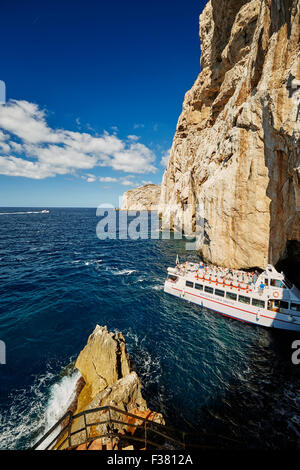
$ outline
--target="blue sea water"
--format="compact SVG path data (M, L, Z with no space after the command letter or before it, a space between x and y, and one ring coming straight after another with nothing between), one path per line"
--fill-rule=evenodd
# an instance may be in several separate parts
M72 397L73 388L78 376L71 366L96 324L105 325L112 331L122 331L127 341L128 349L143 383L143 394L151 408L164 414L168 424L195 434L199 444L221 447L276 448L300 447L300 368L291 363L291 343L297 337L288 333L260 328L226 318L216 313L176 299L164 293L163 288L167 267L174 264L177 252L183 259L195 260L198 256L193 252L185 252L185 240L99 240L96 235L96 227L99 221L95 209L50 209L50 214L42 214L36 209L2 209L0 215L0 339L6 343L6 365L0 365L0 449L26 449L62 415Z

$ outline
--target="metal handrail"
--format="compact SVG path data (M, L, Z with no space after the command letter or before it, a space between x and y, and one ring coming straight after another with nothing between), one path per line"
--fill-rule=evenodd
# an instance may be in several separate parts
M50 428L43 437L38 440L32 447L31 450L34 450L42 444L55 430L58 426L68 418L69 418L68 423L67 425L63 427L57 436L47 445L46 450L59 438L61 434L63 434L69 426L72 419L73 413L69 410L61 417L57 423Z
M82 444L104 437L108 437L112 438L117 436L122 439L144 442L145 448L146 448L148 444L158 448L163 447L159 444L151 441L147 438L147 431L155 434L167 440L175 443L182 448L185 448L184 438L185 434L177 429L157 423L148 419L123 410L113 406L105 406L82 411L82 412L74 415L71 411L66 412L61 419L50 428L45 435L34 444L31 448L31 450L36 450L48 437L52 435L57 428L67 419L69 419L67 423L51 441L46 447L45 450L52 448L53 444L58 443L61 436L67 432L66 436L60 444L58 445L57 450L61 449L68 440L68 449L72 449L71 437L84 431L86 432L86 440L80 444ZM98 436L88 437L88 428L94 426L113 423L118 424L125 424L129 427L140 429L144 429L144 439L132 436L111 433L107 433ZM86 423L86 415L93 413L101 412L102 411L109 411L109 419L104 420L91 423ZM142 424L127 423L127 422L111 418L111 411L114 411L123 415L142 421ZM83 416L84 418L84 427L72 432L72 424L74 421ZM168 432L182 435L182 441L167 434Z

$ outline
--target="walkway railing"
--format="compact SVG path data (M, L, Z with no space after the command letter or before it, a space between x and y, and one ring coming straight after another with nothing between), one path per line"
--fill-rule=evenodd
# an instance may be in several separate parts
M148 449L156 448L158 449L163 448L176 449L180 450L185 448L185 439L186 433L178 430L155 422L112 406L106 406L83 411L75 415L70 410L40 439L32 446L31 450L62 450L73 449L83 444L88 443L96 439L106 438L111 440L111 445L117 437L118 442L126 442L134 443L139 448ZM102 425L107 425L107 432L96 434L90 432L93 428ZM132 418L135 422L123 421L112 416L112 411L127 418ZM92 422L86 421L89 414L94 420L94 413L100 413L100 419ZM81 417L83 421L77 430L72 430L74 422ZM122 425L127 429L126 434L113 426L113 424ZM105 417L101 421L101 413L108 412ZM74 445L74 436L78 438Z

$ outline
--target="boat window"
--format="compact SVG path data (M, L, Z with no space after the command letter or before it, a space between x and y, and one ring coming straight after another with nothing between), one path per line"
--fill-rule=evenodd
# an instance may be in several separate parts
M268 310L276 312L279 312L280 305L280 301L278 300L269 300L268 303Z
M271 279L271 286L275 287L280 288L284 287L283 282L280 280Z
M226 296L225 295L225 291L219 289L215 289L215 295L222 297Z
M193 288L194 287L194 283L189 281L186 281L186 286L189 287Z
M269 281L266 277L264 280L264 282L265 286L269 286Z
M170 280L174 282L177 281L178 278L176 277L178 276L170 275L168 276L168 280Z
M195 287L195 289L200 290L202 291L203 289L203 285L201 284L197 284L196 282Z
M297 311L300 312L300 304L292 303L291 306L291 310Z
M280 307L281 309L285 309L288 310L289 308L289 303L285 301L281 301L283 300L279 301L280 303Z
M290 289L292 289L293 285L288 279L285 279L284 282L285 286Z
M233 300L237 300L237 295L233 293L229 292L227 292L226 297L229 299Z
M205 286L205 292L213 294L213 288L208 286Z
M259 299L257 299L253 298L252 301L252 305L257 307L264 308L265 308L265 302Z
M239 298L239 302L247 304L250 304L250 300L251 300L249 297L243 296L240 295Z
M289 303L285 301L281 300L273 299L268 302L268 308L269 310L277 312L290 309L289 308Z

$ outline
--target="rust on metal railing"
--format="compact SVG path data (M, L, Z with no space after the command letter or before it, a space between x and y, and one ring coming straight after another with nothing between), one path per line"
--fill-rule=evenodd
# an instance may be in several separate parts
M106 406L83 411L75 415L70 410L40 439L32 446L31 450L36 450L68 419L67 423L52 439L50 443L45 448L45 450L54 449L57 444L56 450L60 450L68 440L68 445L67 449L71 449L81 444L84 444L96 439L105 438L109 438L111 441L118 436L119 440L133 441L143 443L146 450L149 445L155 448L163 448L163 445L148 438L149 432L161 437L170 442L170 441L179 448L185 448L184 438L184 434L176 429L160 424L143 417L131 413L112 406ZM111 424L118 424L125 425L130 428L140 429L144 431L144 437L140 438L132 435L123 435L119 433L111 432ZM94 426L104 425L105 424L110 424L110 431L100 435L89 437L88 429ZM101 412L104 411L109 411L109 419L100 420L88 424L86 418L88 414ZM142 424L136 424L112 418L111 411L114 411L124 416L134 418L138 423L142 422ZM85 441L72 447L72 437L85 431ZM72 432L72 425L76 419L83 417L84 426ZM183 437L182 441L171 436L174 433ZM62 442L58 442L64 435Z

